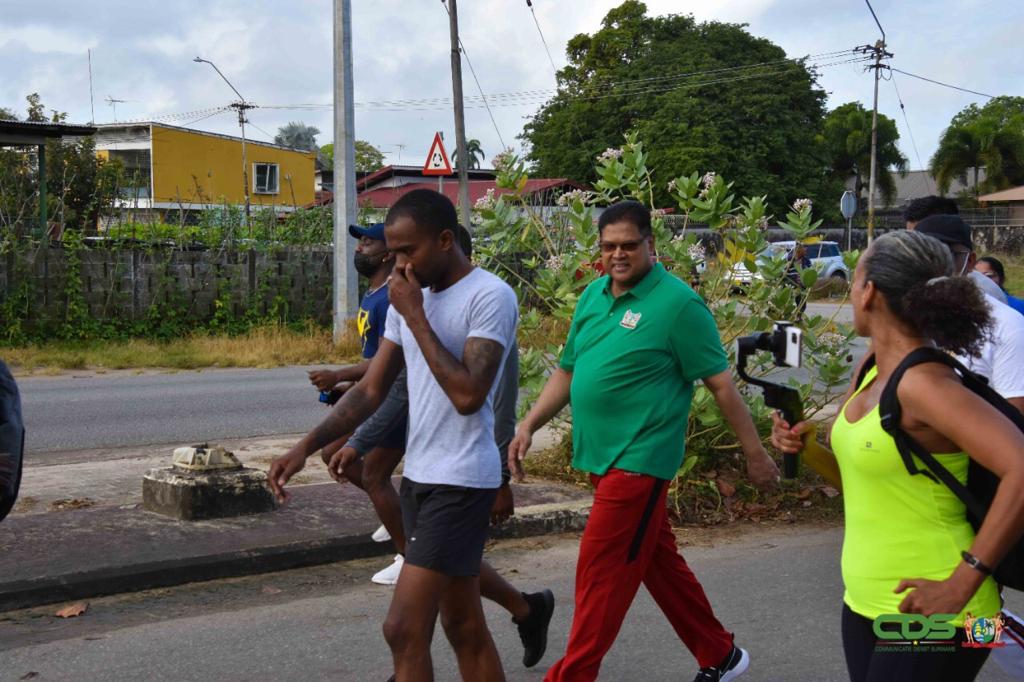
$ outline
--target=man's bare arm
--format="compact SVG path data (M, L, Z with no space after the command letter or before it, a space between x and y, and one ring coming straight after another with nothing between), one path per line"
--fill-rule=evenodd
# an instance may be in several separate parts
M483 405L498 373L504 354L504 345L490 339L475 337L468 338L465 344L461 361L445 348L431 327L425 315L416 315L406 319L406 323L418 344L433 375L460 414L467 415L476 413Z

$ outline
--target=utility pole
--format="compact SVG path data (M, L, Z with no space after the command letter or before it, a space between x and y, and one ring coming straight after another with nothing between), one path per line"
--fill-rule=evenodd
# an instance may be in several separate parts
M357 207L355 179L354 132L354 108L352 54L351 0L334 0L334 152L333 249L333 337L336 344L345 332L345 322L356 315L358 304L358 285L357 274L352 263L352 245L347 226L357 221Z
M242 141L241 147L242 151L242 161L244 200L244 211L246 226L249 238L252 239L252 229L250 211L250 186L248 172L247 153L245 127L246 120L244 112L256 106L243 101L232 103L231 108L237 109Z
M455 125L458 166L459 190L458 194L461 213L461 220L466 229L471 231L468 183L467 156L463 100L461 64L461 55L459 44L457 8L457 0L448 0L450 25L451 59Z
M890 58L894 55L886 50L886 41L884 31L871 5L869 0L865 0L868 7L881 33L881 38L872 46L863 46L855 50L865 54L874 53L874 64L868 67L874 71L874 84L870 166L867 227L867 245L872 244L874 231L874 215L875 211L874 200L876 186L877 164L877 129L878 107L878 86L881 70L890 68L881 64L882 58Z
M235 109L238 113L242 142L242 164L244 207L245 220L248 236L252 238L252 229L250 215L250 188L249 184L245 129L246 118L245 111L256 108L256 105L249 103L212 61L196 56L193 61L197 63L208 63L237 95L239 100L231 104L230 108Z

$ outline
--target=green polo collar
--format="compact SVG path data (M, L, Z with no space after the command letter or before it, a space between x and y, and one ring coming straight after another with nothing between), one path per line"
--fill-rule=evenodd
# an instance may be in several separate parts
M654 264L648 273L632 288L622 294L625 295L629 294L638 299L642 299L653 290L662 279L668 274L662 263L659 262ZM611 288L612 281L608 275L604 288L605 293L612 297Z

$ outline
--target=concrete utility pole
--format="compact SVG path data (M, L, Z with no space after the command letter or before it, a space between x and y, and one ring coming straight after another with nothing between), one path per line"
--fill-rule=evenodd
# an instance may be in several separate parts
M229 106L237 111L241 131L242 167L245 222L248 236L252 238L250 190L248 171L245 127L246 119L245 112L257 106L248 102L212 61L196 56L193 61L199 63L208 63L238 96L239 101L233 103Z
M355 183L354 127L351 10L350 0L334 0L334 153L333 249L333 337L336 344L345 332L345 322L356 315L358 308L358 285L357 274L352 263L352 243L347 227L357 221L357 199Z
M863 46L855 50L865 53L874 53L875 63L869 67L874 70L874 85L870 166L867 227L867 241L868 245L872 244L874 231L874 200L876 184L877 164L877 128L878 106L878 85L880 77L880 70L890 68L881 64L882 58L891 58L893 54L885 50L886 44L885 33L871 5L869 0L865 0L870 11L879 28L882 37L872 46Z
M460 207L461 221L467 230L471 230L468 182L468 165L465 130L461 65L461 53L459 47L457 7L457 0L448 0L450 25L451 60L456 140L458 166L459 190L458 194Z

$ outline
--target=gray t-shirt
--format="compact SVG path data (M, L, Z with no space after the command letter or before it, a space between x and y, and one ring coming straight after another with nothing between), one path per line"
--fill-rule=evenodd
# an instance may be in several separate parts
M460 415L430 370L416 341L401 315L393 307L389 309L384 337L403 347L408 379L409 409L409 434L407 442L404 476L417 483L452 485L487 489L500 487L501 481L499 455L495 441L493 400L500 376L496 376L482 408L472 415ZM504 347L503 364L514 341L518 320L518 304L513 290L498 277L480 268L475 268L451 287L439 292L423 289L425 315L432 329L444 347L461 361L467 338L491 339Z

